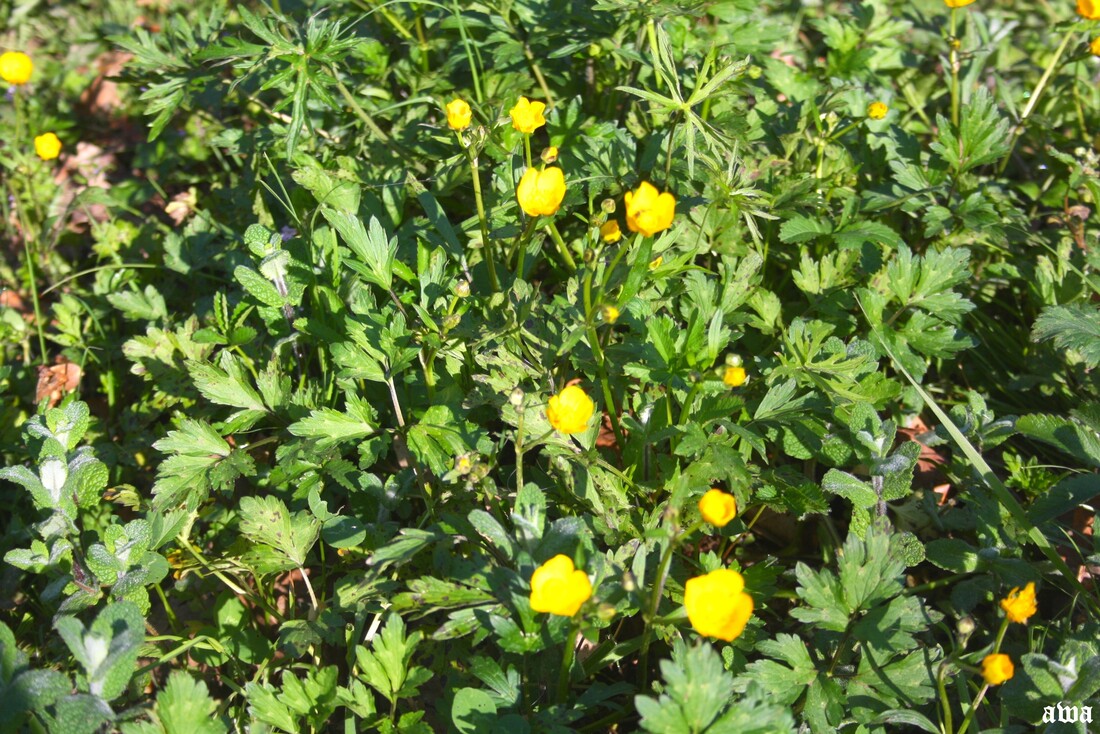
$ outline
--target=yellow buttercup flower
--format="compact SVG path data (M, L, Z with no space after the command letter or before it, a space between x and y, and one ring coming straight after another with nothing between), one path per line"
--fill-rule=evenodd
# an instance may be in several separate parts
M884 103L880 101L875 101L868 106L867 115L870 119L879 120L884 119L888 112L888 106Z
M566 186L562 170L556 166L539 171L530 167L524 174L517 188L517 198L524 212L533 217L542 215L547 216L556 213L564 197L566 190Z
M737 508L735 497L716 488L712 488L705 493L698 503L698 508L704 520L713 525L720 528L725 526L735 517Z
M470 125L472 117L472 111L468 103L459 98L456 98L446 105L446 112L449 127L453 130L458 131L464 130Z
M537 101L532 102L525 97L521 97L516 105L511 109L510 114L513 123L513 127L521 133L530 134L547 123L543 114L546 107L545 103Z
M612 305L604 305L602 309L603 319L610 324L614 324L618 319L620 315L620 310L616 307Z
M983 659L982 664L982 674L984 679L988 685L999 685L1012 678L1014 674L1014 666L1009 656L1004 654L990 654Z
M646 236L650 236L671 226L675 210L675 197L669 192L660 193L651 183L642 182L636 190L625 194L627 228L634 232L639 232Z
M747 378L745 369L740 366L726 366L723 373L723 381L726 386L733 388L738 387L745 383Z
M699 634L729 642L739 637L753 612L753 601L751 596L744 592L744 580L740 573L729 569L718 569L703 576L692 578L686 582L684 592L684 604L690 623Z
M1100 56L1100 37L1097 37L1090 42L1089 47L1090 53L1095 56Z
M976 0L943 0L948 7L953 8L957 8L966 6L974 2Z
M1079 15L1086 19L1093 20L1100 20L1100 2L1097 0L1077 0L1077 11Z
M49 132L34 138L34 145L36 153L42 160L47 161L57 158L63 145L57 136L54 132Z
M6 82L17 86L27 84L33 72L33 64L29 56L22 52L6 52L0 55L0 77Z
M600 229L600 235L604 243L611 244L620 240L622 236L621 229L617 221L612 219L606 222Z
M1024 588L1014 587L1005 598L1001 600L1000 605L1005 612L1008 619L1012 622L1026 624L1027 620L1037 612L1037 606L1034 582L1029 582Z
M547 417L552 427L564 434L573 434L580 433L586 430L595 410L594 402L590 399L583 389L575 385L566 386L558 395L550 397L546 411Z
M558 554L535 570L530 580L531 591L530 598L531 609L536 612L547 612L551 614L570 617L576 614L580 607L592 596L592 586L585 571L575 569L572 559L562 554Z

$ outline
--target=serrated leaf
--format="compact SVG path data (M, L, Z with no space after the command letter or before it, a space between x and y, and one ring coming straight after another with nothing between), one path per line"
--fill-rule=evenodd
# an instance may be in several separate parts
M243 497L240 501L240 532L253 541L267 546L281 554L292 567L303 567L308 553L319 537L321 523L308 512L298 512L292 516L281 499L269 495L261 498Z

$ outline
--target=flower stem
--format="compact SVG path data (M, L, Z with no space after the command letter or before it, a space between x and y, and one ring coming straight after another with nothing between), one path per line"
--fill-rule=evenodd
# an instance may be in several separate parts
M527 223L517 242L516 249L518 249L518 260L516 270L516 278L522 280L524 275L524 268L527 244L534 229L537 221L537 217L530 217Z
M605 356L600 343L594 320L595 316L592 295L592 287L593 272L592 267L587 267L583 289L586 330L591 349L596 360L597 372L608 413L620 451L625 443L618 415L618 409L614 401L606 368Z
M976 713L977 708L983 700L990 686L987 682L982 688L977 696L971 704L956 734L965 734Z
M950 48L949 61L951 73L951 116L952 124L957 128L959 124L959 108L960 104L959 83L959 74L960 66L958 50L960 43L956 36L957 32L957 7L951 7L949 39Z
M1013 129L1008 149L999 166L998 173L1003 173L1014 150L1016 139L1022 134L1024 126L1040 97L1070 41L1075 34L1077 27L1075 23L1069 28L1031 95L1019 121Z
M570 673L581 627L575 621L570 624L570 629L565 642L558 682L556 702L560 704L565 702L569 691Z
M577 268L576 264L567 246L564 242L554 222L551 220L547 225L547 229L555 243L570 273L576 272Z
M532 155L530 138L531 138L530 134L524 134L524 140L525 158L527 167L530 168L533 166L532 159Z
M517 477L516 481L517 495L523 489L524 483L523 477L524 425L524 407L522 403L517 408L517 423L515 443L516 465L516 473Z
M493 249L490 238L487 220L484 207L477 155L472 152L468 151L476 205L482 238L482 246L489 273L490 285L493 292L497 292L499 288Z
M703 522L700 520L681 533L674 532L662 557L655 582L652 588L648 609L644 620L645 626L643 633L639 666L639 690L645 691L648 680L648 654L653 632L652 625L656 617L674 551L679 541L695 532L702 526Z

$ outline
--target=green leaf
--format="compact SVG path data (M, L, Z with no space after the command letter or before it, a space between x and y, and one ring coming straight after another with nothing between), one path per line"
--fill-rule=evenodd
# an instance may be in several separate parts
M405 624L399 615L391 613L380 633L374 637L370 651L361 645L356 648L356 658L365 681L390 701L395 701L400 697L413 695L414 691L406 690L406 683L413 671L410 665L412 655L422 638L421 632L417 632L407 636Z
M188 370L197 388L203 396L215 403L260 412L267 412L267 408L259 394L253 386L240 359L227 350L220 354L220 368L208 363L193 361L187 362Z
M462 688L455 692L454 699L451 710L451 717L456 729L463 734L473 734L477 732L487 732L493 729L493 725L497 719L497 707L492 698L486 693L478 689L470 688Z
M1032 338L1036 342L1052 340L1059 349L1077 351L1091 369L1100 364L1100 308L1090 305L1072 304L1067 306L1049 306L1044 308L1033 327Z
M170 675L167 683L156 697L155 718L165 734L222 734L228 731L228 725L216 715L218 703L211 698L204 682L196 679L181 671L173 671Z
M1035 414L1020 417L1016 423L1016 429L1023 435L1045 442L1058 448L1067 454L1092 467L1100 467L1100 435L1073 419L1052 415Z
M243 497L240 501L240 532L253 541L264 545L277 552L277 556L263 555L256 556L254 560L261 561L263 568L273 570L270 565L280 554L285 562L286 568L303 567L308 553L319 537L321 523L309 513L304 511L291 515L281 499L269 495L261 498Z
M856 507L869 508L877 505L878 497L871 486L848 473L835 469L830 469L825 475L822 481L822 488L828 491L846 498L852 502Z
M89 629L85 629L79 620L74 617L60 617L54 626L86 673L90 694L109 701L121 695L125 689L136 667L139 650L144 641L144 619L137 606L129 602L118 602L107 606L97 617Z
M363 439L372 434L376 429L373 424L375 419L373 412L369 414L370 422L365 421L362 413L343 412L329 408L313 409L309 416L290 425L287 430L292 434L300 437L316 439L319 450L325 450L335 445ZM366 406L365 402L359 405Z
M143 292L127 291L107 294L106 298L110 304L121 311L125 319L133 321L148 321L167 320L168 316L167 306L163 297L153 285L147 285Z
M186 418L181 421L179 430L169 432L167 436L153 444L154 448L170 456L160 464L153 490L153 508L159 511L171 509L178 505L193 506L204 500L213 486L224 486L242 474L249 475L255 471L250 458L233 448L207 423ZM239 456L241 460L229 460Z
M325 206L321 210L326 219L336 230L358 259L358 261L349 260L345 263L367 280L387 290L391 289L397 246L396 239L388 238L377 218L371 217L368 230L356 214L346 210L338 210Z

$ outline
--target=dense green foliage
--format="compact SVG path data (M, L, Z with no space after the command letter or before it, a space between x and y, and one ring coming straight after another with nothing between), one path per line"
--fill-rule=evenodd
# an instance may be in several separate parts
M1100 252L1099 59L1089 52L1100 26L1067 0L1036 5L985 0L951 10L942 0L801 3L731 0L220 1L0 3L0 51L26 51L35 69L0 102L0 281L0 499L0 731L101 732L752 732L1033 731L1050 705L1100 706L1100 548L1093 533L1100 462ZM753 612L743 630L715 611L737 595L684 592L689 581L721 568L737 571ZM534 570L562 553L582 572L533 602ZM545 123L525 135L509 116L521 96L545 103ZM736 498L736 518L720 521L698 502L713 487ZM1006 653L1016 672L1002 685L985 685L982 660ZM524 171L558 167L565 181L518 193ZM63 143L57 159L33 139L52 130ZM537 612L580 597L577 614ZM1034 585L1039 610L1021 613Z

